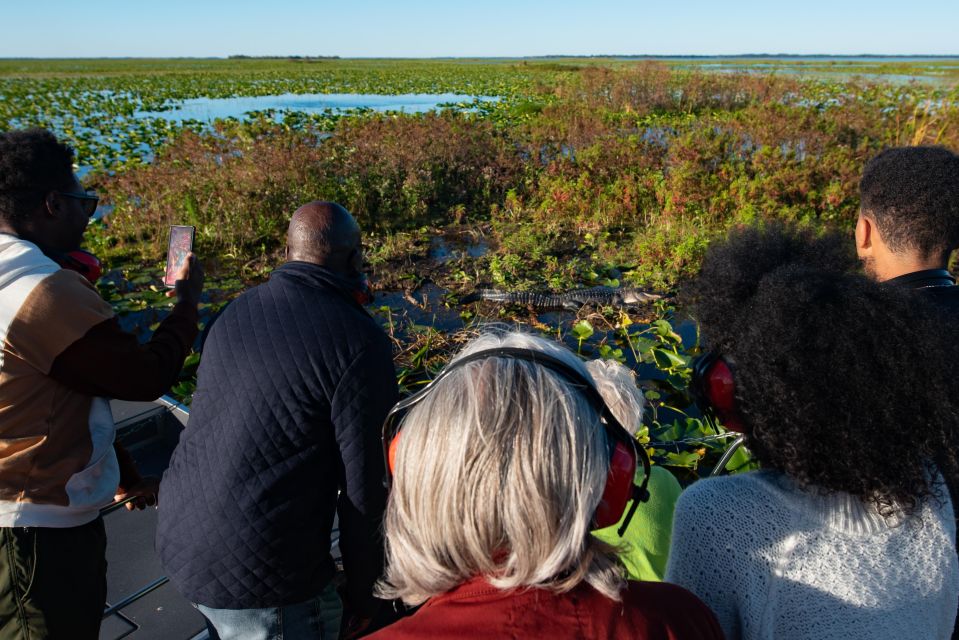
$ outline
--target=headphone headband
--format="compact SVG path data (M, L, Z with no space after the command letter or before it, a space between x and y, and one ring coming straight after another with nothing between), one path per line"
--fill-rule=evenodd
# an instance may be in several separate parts
M497 357L519 360L542 366L562 377L582 392L600 416L602 426L608 437L615 442L609 443L611 451L616 450L615 441L620 443L632 451L634 459L643 463L644 475L641 485L633 485L632 495L633 505L619 530L619 536L623 534L639 502L649 500L648 485L651 473L651 463L645 451L613 414L592 381L561 359L543 352L519 347L495 347L466 355L452 362L421 390L394 405L383 422L382 437L387 488L391 482L390 444L397 435L399 416L426 397L439 383L453 372L470 363Z
M555 357L540 351L515 347L495 347L466 355L454 361L445 368L421 390L398 402L390 411L384 423L383 434L384 440L393 436L389 431L396 415L412 407L429 394L432 389L453 372L472 362L500 357L524 361L540 365L561 376L581 390L593 406L610 427L619 429L617 435L622 434L632 442L630 434L611 412L593 383L568 364Z

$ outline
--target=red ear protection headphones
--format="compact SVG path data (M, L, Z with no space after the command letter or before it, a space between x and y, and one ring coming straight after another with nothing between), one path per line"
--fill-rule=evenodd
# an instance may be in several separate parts
M728 430L740 433L744 431L742 421L735 400L735 380L729 363L715 352L708 352L694 360L691 387L695 401L703 413L714 417Z
M102 276L102 267L99 260L92 253L79 249L64 253L45 251L48 256L63 268L75 271L81 274L89 281L94 284Z
M632 499L632 505L618 532L622 537L639 503L649 500L650 461L645 451L617 420L595 387L585 376L562 361L542 352L522 348L500 347L464 356L447 367L422 390L396 404L386 418L383 428L383 445L388 487L396 467L396 453L401 421L407 410L427 396L438 383L452 372L469 363L490 358L510 358L530 362L544 367L566 379L582 392L599 414L610 446L610 463L603 494L593 517L593 528L599 529L615 525L623 516L628 502ZM643 465L644 475L640 485L634 483L638 463Z
M374 297L368 278L365 273L360 275L358 287L351 290L351 293L355 301L362 306L372 304Z

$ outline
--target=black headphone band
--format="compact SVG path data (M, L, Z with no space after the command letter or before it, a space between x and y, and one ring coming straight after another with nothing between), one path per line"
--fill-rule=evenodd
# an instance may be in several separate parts
M456 360L445 368L421 390L396 404L390 411L384 424L384 437L390 437L386 430L394 415L415 405L445 378L453 372L470 363L491 358L501 357L524 361L540 365L561 376L582 391L613 432L615 438L633 441L628 432L611 411L594 384L578 371L560 359L540 351L516 347L494 347L466 355Z
M689 388L694 401L701 413L714 419L716 418L714 410L709 399L706 387L708 374L713 365L720 359L719 353L711 350L703 353L695 358L692 363L692 375Z
M472 353L455 360L445 368L421 390L394 405L383 422L382 437L387 487L390 483L389 458L388 449L390 440L396 435L396 425L399 415L422 400L445 378L452 372L470 363L495 357L509 358L538 364L561 376L582 391L601 418L601 424L608 437L621 442L632 448L637 462L643 465L644 475L640 485L633 486L633 505L620 530L621 536L639 503L649 500L648 484L651 476L651 463L645 450L616 418L594 384L581 373L562 360L541 351L517 347L496 347Z
M700 375L704 375L712 365L719 357L717 352L713 351L706 351L694 359L692 366L694 374Z

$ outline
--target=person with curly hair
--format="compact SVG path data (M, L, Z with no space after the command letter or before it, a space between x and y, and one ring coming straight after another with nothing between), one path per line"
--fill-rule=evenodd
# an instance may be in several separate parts
M0 541L0 638L97 638L106 597L105 529L99 510L116 499L133 498L127 508L155 503L158 480L140 477L130 455L114 443L116 431L108 399L154 400L174 383L197 333L197 305L204 278L194 258L181 269L175 290L179 300L145 345L121 329L113 310L87 278L59 262L80 245L87 222L96 209L98 197L84 190L73 171L73 151L45 129L0 133L0 334L3 342L0 357Z
M959 247L959 155L941 146L894 147L883 151L867 163L860 182L861 208L856 227L856 247L868 274L878 280L921 291L938 306L949 312L959 312L959 287L954 276L947 270L951 252Z
M709 247L700 273L683 294L700 324L703 343L726 363L734 379L734 416L761 471L701 480L687 489L678 502L666 579L692 590L714 610L728 638L845 639L949 638L956 617L959 579L953 506L941 478L956 471L956 453L946 444L954 441L959 409L947 373L955 369L923 299L907 289L885 286L855 272L855 259L840 236L815 236L788 226L771 225L733 231L726 241Z

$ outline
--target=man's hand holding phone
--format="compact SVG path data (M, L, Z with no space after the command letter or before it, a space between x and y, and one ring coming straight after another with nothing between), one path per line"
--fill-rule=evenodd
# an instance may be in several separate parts
M167 287L171 287L171 291L167 292L168 297L178 296L178 302L185 302L195 306L199 303L204 281L202 267L192 251L195 233L195 228L191 226L179 225L171 225L165 274L163 281Z
M198 305L204 284L204 274L200 263L194 253L190 252L177 271L175 278L174 288L166 293L168 297L177 296L179 302L185 302L192 305Z

